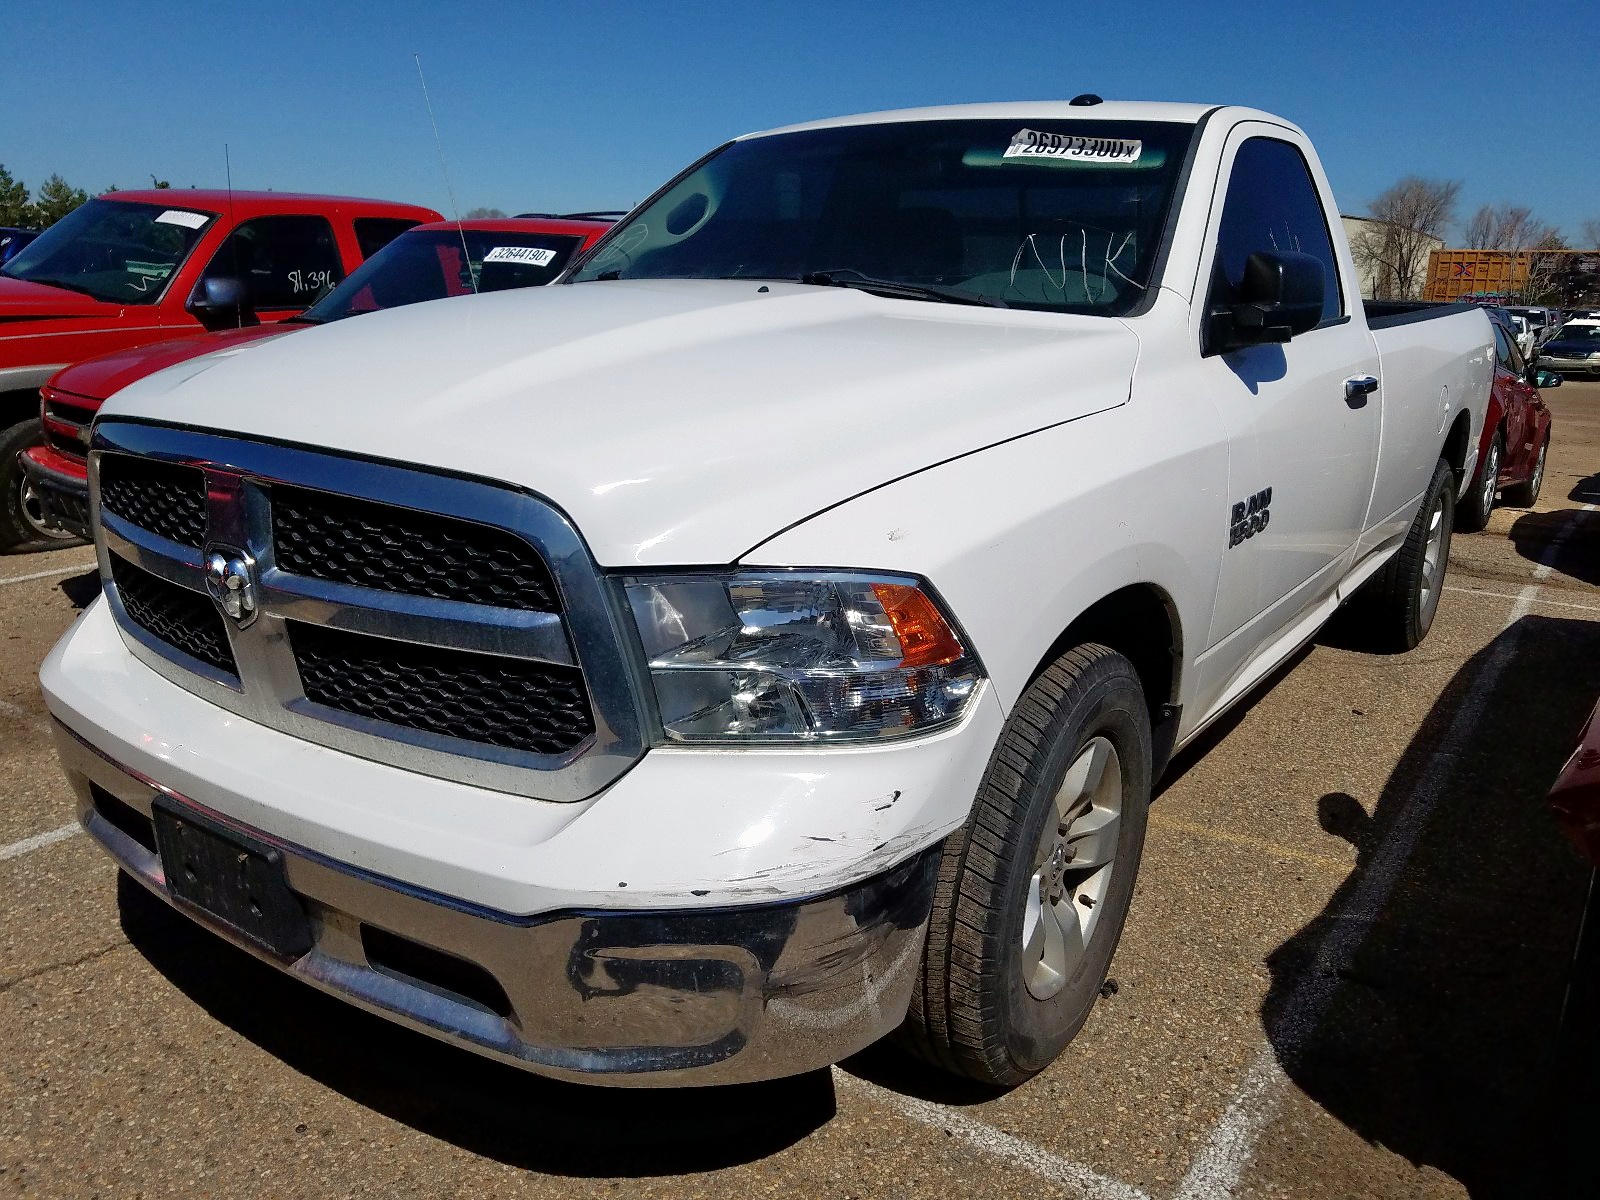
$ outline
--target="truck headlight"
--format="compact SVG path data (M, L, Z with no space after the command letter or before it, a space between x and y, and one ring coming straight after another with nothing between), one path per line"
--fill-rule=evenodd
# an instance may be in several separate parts
M799 742L884 740L924 733L957 721L984 675L960 633L916 578L858 573L755 570L712 574L692 573L626 579L627 596L643 644L666 738L678 742Z

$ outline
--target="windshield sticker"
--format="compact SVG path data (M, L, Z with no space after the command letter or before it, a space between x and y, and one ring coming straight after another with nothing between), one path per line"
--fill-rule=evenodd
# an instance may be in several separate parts
M556 251L546 248L515 246L497 246L487 252L482 261L486 263L495 262L509 262L529 264L537 266L547 266L556 258Z
M1085 161L1109 164L1132 164L1139 161L1142 151L1142 142L1138 140L1087 137L1036 131L1025 128L1016 132L1002 158L1037 158Z
M177 225L192 229L198 229L205 225L210 218L204 214L182 210L169 210L165 211L155 218L155 222Z
M130 273L160 279L164 279L171 274L173 267L171 263L158 263L124 260L124 267Z

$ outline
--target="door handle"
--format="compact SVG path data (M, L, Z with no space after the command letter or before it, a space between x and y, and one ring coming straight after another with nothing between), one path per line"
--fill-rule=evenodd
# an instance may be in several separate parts
M1379 380L1371 375L1359 375L1347 379L1344 385L1346 402L1352 407L1361 407L1365 405L1367 396L1376 391L1379 386Z

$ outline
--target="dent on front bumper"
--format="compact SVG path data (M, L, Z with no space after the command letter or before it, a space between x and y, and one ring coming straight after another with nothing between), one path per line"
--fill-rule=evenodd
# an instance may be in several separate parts
M156 895L257 956L353 1004L464 1047L553 1077L620 1085L690 1085L735 1083L801 1073L842 1059L890 1032L903 1018L917 973L930 908L939 847L932 846L878 876L827 896L774 905L650 912L565 912L527 919L484 909L361 871L232 821L115 762L57 722L56 747L78 798L80 821L121 867ZM313 946L295 961L282 962L170 895L154 838L146 829L156 796L273 847L283 855L288 881L312 920Z

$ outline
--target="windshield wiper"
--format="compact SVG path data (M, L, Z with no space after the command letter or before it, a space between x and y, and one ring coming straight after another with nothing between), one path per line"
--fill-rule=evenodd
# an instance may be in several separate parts
M800 276L798 281L803 284L854 288L894 298L923 299L956 304L1008 308L1008 304L1001 299L959 289L874 278L853 268L837 268L826 271L809 272Z

